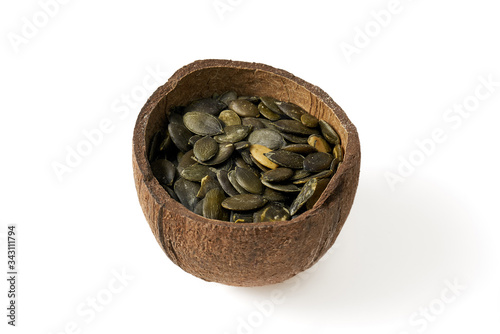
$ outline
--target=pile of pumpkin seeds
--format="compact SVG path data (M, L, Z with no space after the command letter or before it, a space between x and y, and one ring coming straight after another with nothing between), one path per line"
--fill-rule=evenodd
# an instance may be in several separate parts
M224 220L239 223L279 221L289 220L312 208L343 160L343 152L339 136L329 124L309 114L301 107L292 103L280 101L270 97L238 96L233 90L222 94L194 101L185 106L174 107L169 110L165 127L153 135L149 144L148 157L154 175L171 197L195 213L210 219Z

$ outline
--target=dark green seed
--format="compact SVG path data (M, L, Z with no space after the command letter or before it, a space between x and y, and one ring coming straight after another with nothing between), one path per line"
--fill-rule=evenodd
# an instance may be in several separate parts
M221 122L226 126L235 125L241 125L241 120L239 116L232 110L226 109L228 110L223 110L219 115L218 117Z
M169 133L167 132L165 137L161 143L159 147L159 150L162 151L166 151L170 149L172 145L172 140Z
M288 145L281 148L284 150L285 150L301 154L307 154L312 153L318 151L314 147L308 144L290 144L292 145Z
M163 185L162 186L167 192L171 198L178 202L180 202L180 201L174 190L170 187Z
M303 169L298 169L300 170L295 170L294 174L291 178L291 180L297 180L302 179L311 175L311 173Z
M279 132L268 128L254 130L248 137L248 141L252 144L262 145L272 150L275 150L285 146L286 142L282 136Z
M248 191L247 191L239 184L237 179L235 170L232 170L228 172L228 178L231 184L234 188L240 194L248 194Z
M200 182L203 178L204 177L209 174L213 174L213 173L209 168L208 166L199 164L194 164L183 169L180 175L182 177L189 181Z
M217 178L223 190L230 196L234 196L240 193L232 186L232 185L228 177L228 171L224 170L218 170L217 173Z
M251 126L254 131L258 129L262 129L266 127L260 120L254 117L244 117L241 122L242 122L242 125L249 126Z
M193 150L194 155L198 161L202 161L203 162L208 160L214 157L217 153L219 149L219 145L213 138L209 136L205 136L197 141L194 145Z
M266 187L263 194L263 197L270 202L284 202L287 200L287 196L283 193L279 191Z
M228 91L224 93L218 99L227 105L229 105L230 102L237 99L237 93L233 91Z
M278 150L276 151L272 151L264 154L269 160L281 166L295 169L299 169L303 168L304 157L300 154L288 151L282 150Z
M245 211L254 210L263 206L268 202L262 196L254 194L239 194L241 195L236 195L232 197L226 198L222 203L222 207L223 207L229 210L238 211Z
M175 112L171 112L167 117L169 124L171 123L175 123L183 125L183 117L181 113Z
M183 178L179 178L174 185L174 190L180 201L183 205L191 211L193 211L195 207L199 200L196 196L200 188L200 184L195 182L189 181Z
M309 135L316 134L319 132L315 129L312 129L305 126L300 122L295 120L280 120L273 123L280 130L284 132L289 133L303 135Z
M219 143L233 143L238 142L244 139L250 133L251 127L242 125L229 125L231 126L226 126L224 129L224 134L216 136L213 138Z
M239 185L247 191L247 192L255 194L261 194L263 190L263 187L258 176L256 175L250 170L246 168L236 167L235 174L236 179Z
M162 141L162 133L161 131L158 131L153 135L153 139L152 137L148 155L148 159L149 161L153 161L157 154L159 150L160 145Z
M283 113L276 104L277 100L271 97L261 97L260 99L265 106L269 108L272 112L279 114L283 114Z
M188 143L190 144L188 145L194 146L196 142L202 138L204 137L199 135L194 135L192 136L191 136Z
M176 169L172 162L168 160L164 159L155 160L151 165L152 170L153 174L161 184L171 186L175 177L176 173Z
M194 213L199 215L202 216L203 216L203 209L204 199L201 199L196 205L193 211Z
M250 150L248 149L246 150L240 151L240 154L242 158L247 164L251 166L254 163L252 159L251 158Z
M317 179L313 178L306 183L300 192L297 197L292 203L290 207L290 214L293 215L312 197L315 191L317 184Z
M338 168L341 162L340 161L338 158L334 158L332 161L331 165L330 166L330 170L331 168L332 172L336 172L336 171Z
M234 143L234 146L237 151L240 151L249 148L251 144L249 141L239 141L241 142Z
M316 152L308 155L303 162L303 165L304 169L310 172L319 172L325 169L329 168L333 158L331 154L326 153L322 152Z
M197 161L193 160L194 156L193 150L189 150L188 152L184 153L182 157L179 160L178 167L177 165L177 170L179 174L181 173L183 169L187 167L195 164L196 162Z
M211 166L220 164L224 162L230 157L234 150L234 145L230 143L221 143L223 144L219 144L219 148L217 153L212 159L205 161L198 161L203 164Z
M269 182L279 182L287 180L295 173L292 169L281 167L283 168L277 168L273 170L270 170L262 174L262 179Z
M290 212L283 204L275 202L276 203L271 203L267 205L263 208L253 214L253 222L266 222L285 221L290 219Z
M288 102L277 101L279 102L275 102L279 109L286 115L295 120L299 121L301 120L301 116L306 113L305 110L298 106L292 103Z
M232 211L231 214L231 222L240 223L252 223L253 221L253 213L242 212L238 212Z
M332 128L330 124L323 120L319 120L319 124L323 137L331 144L336 145L340 144L340 139L336 131Z
M240 96L236 99L243 100L247 100L249 102L254 103L254 104L259 102L259 97L255 96Z
M209 174L202 178L201 182L200 189L196 196L199 198L201 198L205 197L208 192L213 189L217 188L221 189L221 187L214 174Z
M204 136L209 135L211 136L223 133L223 129L220 121L214 116L210 114L196 111L186 113L183 117L184 125L192 132L196 134Z
M253 103L248 101L249 100L241 99L236 99L238 100L234 100L229 103L229 108L234 111L241 117L256 117L260 114L258 108Z
M326 188L330 180L329 178L322 178L324 179L319 179L317 182L316 188L313 195L307 200L306 205L307 210L308 210L312 209L320 197L323 192Z
M267 187L280 192L287 192L285 193L292 192L299 192L300 190L300 188L293 184L286 184L272 183L261 179L262 184L266 186Z
M221 204L226 198L222 189L218 188L213 189L209 190L204 198L203 209L203 217L210 219L222 219L223 215L223 210L224 210L221 206Z
M309 137L304 137L295 135L290 133L284 133L284 132L280 134L282 134L283 138L290 142L298 144L307 144L308 138Z
M168 131L171 138L177 148L183 152L187 152L190 148L188 144L189 140L192 135L192 134L183 124L175 123L170 123L168 126Z
M188 105L185 110L186 113L191 112L200 112L207 113L212 115L216 115L227 106L225 103L213 98L204 98L206 99L201 99L193 102Z
M321 179L330 177L333 173L333 171L329 169L327 169L320 172L307 177L303 178L293 181L293 184L304 184L308 182L311 178Z
M279 114L275 113L268 108L262 101L258 106L258 109L261 115L270 120L273 121L279 120L281 117Z
M306 113L301 116L300 121L306 126L310 128L315 128L318 124L318 119L314 116L307 113Z

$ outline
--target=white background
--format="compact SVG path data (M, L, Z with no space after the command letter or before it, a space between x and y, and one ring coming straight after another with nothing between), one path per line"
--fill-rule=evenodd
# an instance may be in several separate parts
M1 333L342 333L500 333L500 278L498 138L500 97L499 9L492 0L457 1L401 0L396 12L381 26L372 15L390 7L390 1L280 1L220 0L226 11L217 12L214 0L196 1L76 1L59 4L46 23L39 1L3 1L0 6L1 170L0 250L4 278L7 258L5 234L8 224L18 224L18 327L6 326L7 286L5 278L0 283ZM257 288L237 288L202 281L186 273L170 262L156 243L139 206L132 177L131 158L132 131L137 114L148 96L176 70L196 59L217 58L261 62L288 71L322 88L344 109L359 131L362 147L361 176L355 205L336 243L324 259L305 274L282 284ZM103 120L112 124L100 142L90 147L91 152L58 179L53 164L64 164L69 151L86 141L84 133L98 128ZM397 174L402 159L418 162L392 189L386 179L387 172ZM445 140L428 146L425 157L415 141L427 142L436 128L441 129ZM470 102L468 117L461 118L447 109ZM478 88L483 100L473 97L482 79L495 81L497 86ZM347 58L340 47L350 43L358 52ZM159 71L163 81L154 83L148 72ZM140 97L144 79L149 80L147 94ZM272 292L282 294L280 302L272 304ZM367 29L372 36L364 40L358 31ZM113 278L124 271L125 284ZM91 308L91 300L96 299L98 312ZM39 25L30 31L27 21ZM129 107L124 103L132 95Z

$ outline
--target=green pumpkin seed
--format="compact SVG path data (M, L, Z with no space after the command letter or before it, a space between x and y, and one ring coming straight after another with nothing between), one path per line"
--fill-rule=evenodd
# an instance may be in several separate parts
M304 157L300 154L284 150L278 150L276 151L272 151L264 154L269 160L281 166L295 169L299 169L303 168Z
M195 206L193 212L198 215L203 216L203 211L204 199L201 199Z
M204 198L208 192L212 189L218 188L221 189L221 186L217 180L215 174L209 174L202 178L201 181L200 189L197 194L196 197L200 198Z
M254 159L261 164L266 167L272 169L279 167L279 165L273 162L266 157L265 154L270 152L272 151L268 148L262 145L256 144L252 144L250 147L249 151Z
M250 156L250 157L254 165L256 165L261 171L266 172L270 170L270 169L262 164L258 161L251 155Z
M311 175L311 173L303 169L298 169L300 170L295 170L294 175L289 179L293 181L297 180L302 179Z
M181 203L187 208L192 211L193 211L195 207L199 200L196 196L200 188L200 184L195 182L189 181L183 178L179 178L174 185L174 190Z
M229 125L231 126L226 126L224 129L224 134L216 136L213 138L219 143L233 143L238 142L244 139L250 133L251 127L242 125Z
M226 198L222 203L222 207L223 207L229 210L238 211L245 211L254 210L263 206L268 202L261 195L253 194L239 194L241 195L236 195L232 197Z
M318 183L316 178L313 178L307 182L301 190L297 197L296 198L292 203L290 207L290 214L293 215L312 197L315 191L317 184Z
M157 154L159 150L160 145L163 139L162 140L163 134L162 136L162 131L157 131L153 136L150 146L148 155L148 159L149 161L153 161Z
M308 210L312 209L326 188L330 180L329 178L322 178L324 179L319 179L317 182L316 188L312 196L307 200L306 205L307 210Z
M162 185L162 186L167 192L172 199L178 202L180 202L180 201L174 190L170 187L165 185Z
M293 181L293 184L303 184L307 183L310 179L314 178L318 179L329 178L333 173L333 171L329 169L328 169L320 172L303 178Z
M312 147L314 147L317 151L327 153L331 152L331 148L327 141L321 136L319 135L310 135L308 139L308 144Z
M306 113L301 116L300 121L306 126L310 128L314 128L317 127L318 123L318 119L314 116L307 113Z
M307 144L308 137L298 136L290 133L286 133L284 132L280 134L284 137L283 138L292 143L299 144Z
M286 115L295 120L300 122L301 120L301 116L307 112L299 106L289 102L276 101L275 103L282 112Z
M308 144L292 144L282 147L282 149L288 151L297 153L302 154L307 154L312 153L318 151L314 147Z
M183 169L181 173L179 175L187 180L195 182L201 182L202 178L209 174L213 174L213 173L209 168L208 166L200 164L194 164Z
M194 146L196 142L202 138L204 137L199 135L194 135L192 136L191 136L188 142L188 143L190 146Z
M178 173L180 174L184 168L195 164L196 162L197 161L193 160L194 156L193 150L190 150L184 154L183 155L178 161L179 161L177 168Z
M285 221L290 219L290 213L288 209L281 203L274 202L267 205L263 208L253 214L253 222L266 222Z
M221 205L226 198L222 189L218 188L213 189L209 190L204 198L203 209L203 217L210 219L222 219L223 215L224 215L223 210L224 210Z
M250 147L251 143L248 141L239 141L241 142L234 143L234 146L237 151L245 150L246 149Z
M240 151L240 154L245 163L251 166L252 164L253 166L253 160L251 159L251 155L249 150L242 150L244 151Z
M231 222L240 223L252 223L253 221L253 213L231 211Z
M165 137L159 146L159 150L164 152L167 151L172 148L172 145L173 143L169 133L167 132Z
M255 96L240 96L236 99L241 100L247 100L247 101L252 103L254 104L259 102L259 97Z
M264 191L262 196L267 200L270 202L284 202L286 201L288 197L283 193L279 191L266 187Z
M201 112L195 111L188 112L183 116L184 126L192 132L196 134L204 136L209 135L211 136L223 133L223 129L221 124L219 120L214 116L208 113Z
M188 144L189 140L192 135L192 134L183 124L175 123L170 123L168 126L168 131L171 138L177 148L183 152L187 152L190 148Z
M237 177L236 179L236 174L235 170L232 170L228 172L228 178L231 184L234 188L240 194L248 194L249 192L244 189L238 182Z
M300 188L293 184L288 184L272 183L261 179L262 184L271 189L281 192L289 193L290 192L299 192Z
M203 162L208 160L214 157L217 153L219 149L219 145L211 136L206 136L196 141L193 147L193 151L194 155L198 161L202 161Z
M234 111L241 117L256 117L260 114L258 108L253 103L248 101L249 100L241 99L236 99L238 100L234 100L229 103L229 108Z
M284 132L289 133L303 135L310 135L319 133L316 129L312 129L305 126L300 122L295 120L281 120L274 122L274 126L275 126L280 130Z
M335 173L338 168L339 167L341 162L338 158L334 158L332 161L331 165L330 166L330 170Z
M329 168L333 158L331 154L326 153L322 152L316 152L308 155L303 162L303 165L304 169L310 172L319 172L325 169Z
M323 136L329 143L333 145L337 145L340 144L340 139L337 133L330 124L323 120L319 120L319 125Z
M280 109L276 104L277 100L271 97L261 97L260 99L264 105L268 108L273 112L281 115L283 113Z
M191 112L198 112L207 113L213 115L217 114L227 106L225 103L213 98L205 98L193 102L188 105L185 110L186 113Z
M248 136L248 140L251 144L255 144L264 146L272 150L278 149L286 145L286 143L282 135L278 132L271 129L266 128L262 129L255 130Z
M155 161L151 164L151 167L153 174L161 184L171 186L175 177L176 173L176 169L172 162L168 160L164 159L160 159Z
M292 169L288 168L281 167L273 170L270 170L262 174L262 179L269 182L281 182L287 180L293 176L294 172Z
M174 112L170 112L170 113L167 117L169 125L171 123L175 123L183 125L183 117L182 113Z
M236 167L235 174L236 180L239 185L249 193L257 194L261 194L263 190L263 187L258 176L256 175L250 170L246 168Z
M228 91L224 93L218 99L227 105L229 105L230 102L237 99L237 93L233 91Z
M244 117L242 120L242 125L249 126L251 126L253 130L255 130L262 129L266 127L260 120L254 117Z
M342 148L340 144L337 144L334 148L333 152L336 159L338 159L340 162L343 161L343 152Z
M205 165L211 166L220 164L226 161L232 154L234 150L234 145L230 143L221 143L220 145L219 143L219 148L217 153L214 157L209 160L203 162L198 160L197 161Z
M226 126L237 125L241 125L241 120L239 116L233 110L227 109L228 110L223 110L219 115L218 117L221 122Z
M228 175L228 171L224 170L218 170L216 175L219 182L223 190L230 196L234 196L239 194L239 193L232 185L229 179Z
M275 121L281 119L281 116L278 114L272 111L262 102L258 104L258 109L261 115L268 119L272 121Z

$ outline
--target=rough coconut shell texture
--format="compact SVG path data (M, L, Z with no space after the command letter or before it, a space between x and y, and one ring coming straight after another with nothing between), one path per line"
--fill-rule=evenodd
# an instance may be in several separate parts
M133 168L136 187L142 210L157 241L168 257L183 270L205 280L236 286L260 286L281 282L312 266L321 258L334 243L350 211L357 187L360 167L360 146L356 129L339 106L321 89L285 71L262 64L225 60L199 60L181 68L162 86L157 89L143 107L136 122L133 139ZM210 96L215 92L221 93L233 89L239 95L271 96L276 99L295 103L313 115L328 122L339 134L345 154L343 162L314 207L293 220L280 222L239 224L209 219L197 215L172 199L153 176L147 156L152 135L167 124L167 113L172 106L186 105L190 101Z

